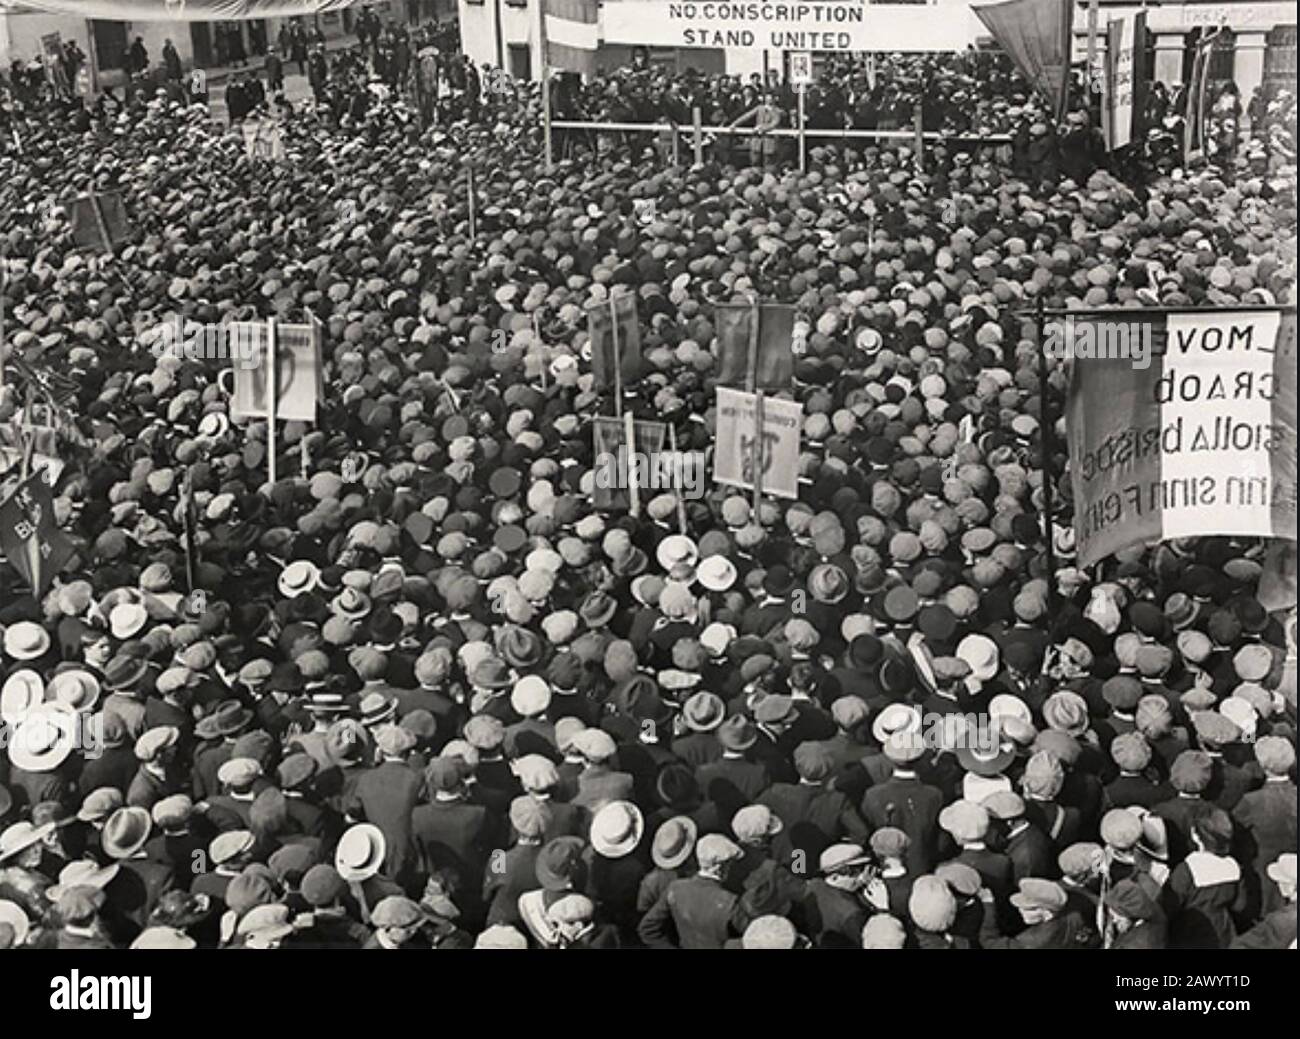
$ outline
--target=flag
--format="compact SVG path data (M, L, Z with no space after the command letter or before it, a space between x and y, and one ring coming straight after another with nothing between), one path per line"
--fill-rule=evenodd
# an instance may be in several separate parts
M546 68L556 68L590 77L596 72L595 59L599 44L597 0L542 0L542 60Z
M1058 120L1063 118L1067 105L1071 58L1074 0L1005 0L1005 2L972 8L1029 83L1043 96Z
M10 562L31 587L38 601L44 596L56 574L60 572L75 553L75 548L55 523L51 486L38 471L18 485L13 494L0 505L0 547Z
M1235 311L1206 309L1179 313L1108 312L1070 318L1045 330L1048 355L1073 357L1066 415L1078 561L1085 568L1126 547L1167 539L1213 535L1296 539L1296 314L1264 309Z
M77 249L112 252L115 246L128 239L130 234L130 226L121 192L113 191L80 196L72 202L71 216L73 240Z
M747 303L735 304L719 304L715 309L715 329L717 338L718 384L746 389L773 390L790 389L793 377L793 342L795 310L792 306L780 304L761 304L757 308ZM756 312L759 320L754 369L750 370L753 322Z
M1108 150L1121 148L1141 139L1144 133L1142 118L1146 101L1145 63L1146 27L1146 12L1139 12L1120 19L1113 19L1108 23L1107 46L1108 73L1106 79L1108 91L1107 101L1110 111Z
M613 390L621 379L623 389L635 385L642 376L642 359L636 297L634 293L626 292L612 297L612 302L608 300L591 304L587 308L593 378L596 389L602 391Z
M661 482L659 461L662 454L667 428L663 422L636 420L633 424L634 459L627 449L624 419L599 415L593 422L593 442L595 457L593 493L593 503L598 510L629 509L632 500L628 490L634 468L638 489L669 490L668 486L656 486ZM640 494L643 501L650 495Z

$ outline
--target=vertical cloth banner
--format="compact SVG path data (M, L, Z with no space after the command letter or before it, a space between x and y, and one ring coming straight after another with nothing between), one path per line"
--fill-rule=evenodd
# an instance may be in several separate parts
M587 309L589 334L591 345L591 363L595 389L599 391L611 391L620 381L623 388L634 385L642 376L642 358L636 299L635 293L628 292L613 296L612 307L609 301L593 303Z
M1032 87L1043 97L1058 120L1063 118L1067 107L1075 0L1005 0L1005 2L972 8Z
M318 401L323 397L323 377L320 356L320 339L317 322L305 324L277 324L277 394L275 416L277 420L315 422ZM240 418L266 418L268 414L269 373L266 358L270 332L266 322L233 322L226 335L246 337L239 351L231 350L231 356L248 358L248 363L234 366L234 392L232 402L232 416Z
M115 247L128 239L130 234L130 224L121 192L114 191L80 196L73 201L70 214L75 248L107 252L112 252Z
M750 386L749 369L752 323L756 310L759 317L757 354L752 385L754 389L767 391L790 389L793 378L793 342L795 311L792 306L783 304L761 304L757 309L748 303L718 304L715 308L715 322L718 366L717 383L723 386Z
M1142 114L1145 109L1146 91L1145 74L1146 16L1145 11L1109 21L1107 38L1109 126L1108 150L1116 150L1141 139L1145 131L1141 123Z
M9 561L32 588L38 601L45 595L55 575L60 572L75 553L75 548L55 523L52 489L38 471L18 485L13 494L0 505L0 547Z
M717 420L714 459L714 479L716 483L753 490L755 483L755 463L761 467L763 493L792 500L798 498L798 464L803 408L800 403L777 398L764 398L761 441L755 450L757 395L720 386L717 390L716 409Z
M1120 316L1115 312L1070 318L1047 333L1060 336L1073 363L1066 413L1079 565L1085 568L1126 547L1165 539L1209 535L1251 536L1296 539L1296 315L1274 310L1208 311ZM1146 366L1115 347L1121 342L1145 343Z
M578 73L587 78L596 72L595 58L599 45L599 6L597 0L542 0L542 59L545 66Z
M638 489L663 490L672 489L663 480L659 465L666 434L666 426L662 422L639 420L634 421L632 451L628 451L625 422L612 416L596 416L593 424L594 468L593 503L599 510L630 509L631 497L628 487L634 474L638 482ZM633 454L638 456L634 463Z

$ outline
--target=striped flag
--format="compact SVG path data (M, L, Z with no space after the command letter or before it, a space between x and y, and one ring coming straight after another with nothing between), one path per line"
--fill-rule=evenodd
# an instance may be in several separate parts
M543 60L547 67L579 73L585 76L594 75L596 53L599 45L597 0L543 0L543 39L542 46Z
M1066 416L1079 566L1087 567L1127 546L1211 534L1296 539L1296 313L1262 309L1132 313L1109 312L1073 317L1045 328L1044 348L1072 365Z
M766 391L791 388L793 376L793 359L794 307L782 304L763 304L757 307L747 303L716 305L715 312L718 369L717 381L719 385ZM758 317L757 343L752 342L755 313ZM751 371L751 349L753 354Z

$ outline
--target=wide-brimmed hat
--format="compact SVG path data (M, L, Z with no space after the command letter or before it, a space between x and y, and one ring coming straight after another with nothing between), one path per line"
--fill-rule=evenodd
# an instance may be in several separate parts
M735 565L723 555L713 555L702 560L696 570L696 577L700 585L710 591L721 592L729 590L734 584L738 575Z
M694 820L686 816L676 816L665 821L656 831L652 844L651 855L654 865L661 869L672 870L682 865L693 853L698 834L698 828Z
M291 599L315 589L319 585L320 571L315 564L307 560L297 560L288 564L279 575L277 587L281 595Z
M59 872L58 883L46 889L45 896L51 903L57 903L65 891L82 886L103 890L117 875L121 868L117 861L104 866L90 859L83 859L70 862Z
M0 863L41 842L45 837L56 829L57 823L49 822L37 825L25 820L10 825L0 833Z
M636 849L644 833L644 816L637 806L627 801L611 801L600 808L591 821L590 840L596 852L606 858L615 859L626 856Z
M335 858L335 867L341 878L349 882L363 881L378 873L386 856L386 842L382 831L374 824L362 823L353 826L344 833L336 849Z
M99 680L87 670L80 668L72 668L53 675L48 687L48 693L51 700L83 712L92 710L97 703L101 692L101 686Z
M42 626L29 621L20 621L4 628L3 645L5 654L16 660L24 661L38 659L49 650L51 643L50 635Z
M981 776L989 777L1001 774L1015 759L1015 752L1012 746L999 744L994 750L964 745L957 748L956 754L959 763L965 771Z
M656 548L656 558L662 568L671 575L675 570L683 573L694 568L699 558L698 548L695 542L685 535L675 534L664 538Z
M50 703L34 709L25 714L12 730L8 751L10 760L14 766L28 772L38 773L52 771L65 761L76 743L78 725L76 712L63 706Z
M6 679L0 691L0 719L12 726L18 722L24 715L44 702L46 690L44 681L38 672L29 668L14 670Z
M13 945L19 947L25 943L30 929L30 925L26 913L14 902L7 900L0 900L0 925L8 925L14 932Z

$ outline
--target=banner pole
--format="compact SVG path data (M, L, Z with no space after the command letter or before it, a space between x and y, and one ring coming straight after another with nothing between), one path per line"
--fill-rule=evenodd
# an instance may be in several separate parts
M619 419L623 418L623 393L621 367L621 350L618 329L617 312L613 292L611 291L609 308L611 327L611 339L614 373L614 397L615 417ZM632 449L629 443L629 451Z
M702 113L699 106L693 106L692 111L693 147L694 166L703 166L703 142Z
M914 163L917 172L922 172L924 168L924 145L923 106L919 100L914 107L914 145L916 153Z
M755 296L750 295L751 317L746 383L746 391L754 396L754 434L751 455L751 463L753 474L753 507L756 513L761 499L762 425L762 394L757 391L757 369L759 336L761 317L761 309Z
M1045 557L1047 571L1049 608L1055 609L1057 596L1055 575L1056 571L1053 520L1053 501L1051 464L1052 454L1050 449L1053 438L1053 426L1048 401L1049 396L1047 355L1044 340L1044 307L1042 295L1037 300L1036 337L1039 385L1040 465L1042 476L1042 505L1044 516Z
M115 253L111 239L100 205L98 196L92 191L88 195L90 205L107 252L110 256L115 258Z
M474 169L472 165L467 165L467 193L468 215L468 229L470 238L474 239L476 235L476 198Z
M184 501L183 523L185 532L185 557L188 592L193 593L195 589L195 568L193 555L194 541L192 518L193 501L192 503L193 486L190 468L187 464L183 485L184 489L183 497Z
M1096 55L1097 57L1097 38L1099 18L1099 0L1089 0L1087 19L1086 70L1086 81L1088 88L1088 108L1091 112L1092 96L1098 92ZM1103 110L1105 106L1105 100L1103 96L1101 103ZM1058 112L1058 119L1062 116Z
M805 88L801 86L797 88L797 109L796 116L798 128L799 169L801 173L806 173L806 147L805 124Z
M633 518L639 516L639 476L636 453L634 419L633 413L629 411L623 415L624 427L624 436L628 452L627 457L628 487L630 503L630 513Z
M273 316L267 320L267 339L266 362L268 366L267 384L268 390L267 413L268 426L267 431L267 467L269 484L273 487L277 479L277 442L276 417L279 390L278 381L278 365L276 320Z
M544 170L549 175L553 169L553 139L550 82L550 71L546 30L546 0L536 0L538 25L539 55L541 70L543 130L544 146ZM497 36L501 35L499 24Z
M673 459L673 468L670 475L676 503L679 531L684 537L687 532L687 519L684 501L678 487L679 466L681 462L678 447L675 425L671 421L668 425L669 444Z

